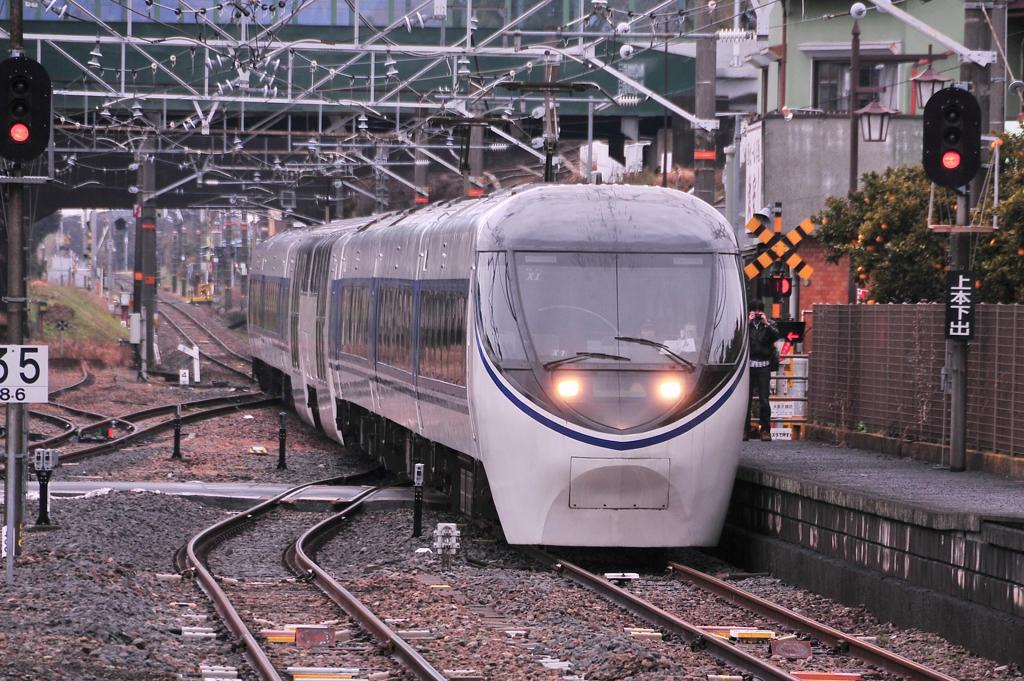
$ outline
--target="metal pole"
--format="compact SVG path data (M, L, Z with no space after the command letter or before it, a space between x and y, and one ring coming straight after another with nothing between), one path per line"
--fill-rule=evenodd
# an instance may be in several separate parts
M587 122L588 138L587 166L586 173L586 179L587 183L592 183L594 174L593 169L593 135L594 131L593 110L593 102L592 98L588 97L588 118Z
M286 436L287 432L286 427L286 412L281 411L279 414L279 453L277 467L278 470L283 470L287 469L286 460Z
M420 463L415 463L414 468L414 514L413 537L420 537L422 533L423 488L424 476L424 464Z
M668 187L668 170L667 165L668 161L669 127L668 108L663 106L662 136L662 187ZM669 95L668 62L668 39L666 38L664 45L663 70L663 89L664 97L667 99Z
M152 202L147 200L155 190L155 166L152 153L153 141L147 141L142 144L144 157L140 166L142 177L139 195L143 197L142 201L140 222L143 241L141 250L143 307L145 314L145 356L148 365L154 365L156 360L155 343L155 327L154 320L157 308L157 267L156 210Z
M860 33L859 22L855 19L851 33L851 60L849 98L850 128L849 188L850 193L856 191L858 186L858 168L859 138L857 108L857 98L859 82L860 58Z
M51 471L38 471L37 476L39 483L39 508L36 525L50 525L51 523L48 513L48 506L49 498L48 485L51 475Z
M181 452L181 428L182 424L181 409L181 405L180 404L176 406L174 425L174 432L173 449L171 459L174 460L180 460L183 458Z
M949 367L948 372L951 390L950 439L950 470L954 472L964 471L966 463L967 378L967 342L963 340L947 340L946 345ZM950 237L950 269L955 272L967 269L969 262L969 234L953 233ZM957 214L956 225L961 226L969 224L968 216L969 196L965 193L959 193L957 199Z
M705 37L698 38L696 48L696 117L707 121L715 118L716 84L716 36L708 32ZM695 161L695 182L694 195L712 205L715 199L715 133L701 129L696 131L695 152L704 152ZM708 0L703 0L703 10L700 15L698 30L703 29L711 31L713 18L712 5Z
M23 403L9 403L6 408L7 433L6 438L5 502L7 547L6 564L6 582L14 583L14 559L18 549L23 521L22 517L24 498L24 451L21 446L23 439ZM26 296L23 268L23 205L24 189L22 184L10 184L8 188L7 239L7 340L10 345L21 345L24 341L24 323ZM10 5L11 22L10 37L10 56L22 55L23 45L23 0L13 0ZM21 164L14 164L10 174L16 177L21 175Z

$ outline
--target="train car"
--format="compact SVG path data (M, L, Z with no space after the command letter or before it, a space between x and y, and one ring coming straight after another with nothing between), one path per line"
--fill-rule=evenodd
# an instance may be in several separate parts
M714 545L719 538L736 468L747 396L745 303L738 246L732 229L714 209L692 196L661 188L615 185L538 185L503 191L480 200L461 200L281 234L259 245L254 256L249 299L254 372L265 389L281 388L302 417L347 446L359 448L401 472L423 461L429 481L450 493L460 509L472 513L494 508L509 543L575 546L669 547Z

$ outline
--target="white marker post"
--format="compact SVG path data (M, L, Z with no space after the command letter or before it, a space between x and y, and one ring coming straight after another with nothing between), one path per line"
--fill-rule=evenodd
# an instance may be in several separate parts
M193 371L192 376L194 384L198 384L201 382L200 373L199 347L194 345L190 348L180 343L176 348L180 351L193 359Z

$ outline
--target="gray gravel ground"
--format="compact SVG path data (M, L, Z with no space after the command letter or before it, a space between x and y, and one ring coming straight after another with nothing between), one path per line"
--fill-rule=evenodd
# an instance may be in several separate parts
M198 661L239 659L226 641L187 643L171 631L183 624L181 613L206 609L203 599L188 581L159 581L155 574L172 572L172 553L201 526L214 523L223 513L177 497L156 494L120 493L70 500L58 500L51 511L51 519L60 525L55 531L27 533L23 556L18 560L15 583L0 590L3 615L0 620L0 679L15 681L67 680L72 681L152 680L175 679L181 671L198 671ZM35 519L36 503L28 504L29 515ZM196 608L171 604L196 603Z

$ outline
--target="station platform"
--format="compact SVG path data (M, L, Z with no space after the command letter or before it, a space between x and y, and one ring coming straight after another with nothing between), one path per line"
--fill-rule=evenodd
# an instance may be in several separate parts
M980 472L955 473L928 463L810 441L788 442L744 442L744 447L719 553L751 570L768 571L785 580L852 605L864 605L880 617L900 625L930 630L993 659L1024 665L1024 515L1024 482Z

